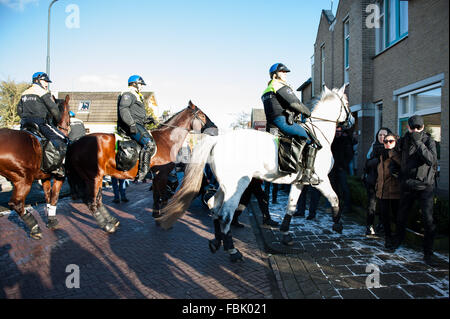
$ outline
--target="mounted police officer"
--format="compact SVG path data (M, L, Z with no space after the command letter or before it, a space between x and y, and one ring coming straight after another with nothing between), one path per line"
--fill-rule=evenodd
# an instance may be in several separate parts
M143 181L149 170L150 160L155 150L155 144L153 138L145 128L143 125L156 122L151 116L147 116L144 102L144 98L141 92L141 88L146 84L141 76L137 75L131 75L128 80L128 90L119 95L118 100L118 130L123 132L137 142L143 147L140 153L138 181Z
M305 184L319 184L318 178L313 176L313 170L315 158L318 148L313 142L303 127L297 123L292 119L300 114L306 117L310 117L311 113L309 109L297 98L293 91L286 82L287 74L290 70L282 63L276 63L269 69L270 79L267 89L263 92L262 99L268 127L274 126L279 129L282 133L292 137L296 137L306 141L307 145L307 150L306 167L301 182Z
M63 162L67 148L67 140L63 133L57 129L54 123L58 123L61 119L61 115L58 106L55 102L48 88L48 84L52 82L46 73L42 72L35 72L32 77L32 86L23 92L19 103L17 107L17 112L21 119L21 129L28 127L32 127L36 128L53 144L54 148L49 145L43 151L45 160L44 161L49 173L53 174L59 177L65 177L64 173Z

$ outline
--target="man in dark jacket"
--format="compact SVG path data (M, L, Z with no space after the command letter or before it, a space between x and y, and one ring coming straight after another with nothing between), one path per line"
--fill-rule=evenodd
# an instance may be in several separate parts
M146 85L142 77L138 75L131 75L128 80L128 90L121 94L118 99L118 130L123 132L139 143L143 147L140 154L139 161L139 166L138 181L143 181L149 170L150 160L156 148L153 138L145 128L144 124L154 123L155 121L151 116L147 116L144 102L144 98L141 92L142 85Z
M435 175L437 166L437 154L435 142L431 136L424 131L424 122L422 116L415 115L408 119L408 130L400 141L401 159L401 170L400 174L402 191L397 219L397 229L396 240L393 248L394 250L400 246L405 236L405 232L408 214L415 199L419 199L423 217L425 230L423 247L424 249L424 261L428 264L433 266L436 262L432 249L435 232L435 226L433 220L433 195Z
M69 112L70 116L70 131L68 137L71 142L74 142L80 138L86 135L86 130L83 121L75 117L75 113L72 111Z
M336 127L336 134L331 146L331 150L334 158L334 166L329 174L330 182L333 188L338 195L339 201L343 201L343 212L349 212L351 207L349 190L347 182L347 177L349 170L349 164L353 157L353 150L352 137L351 133L345 131L340 127ZM339 196L340 192L342 196Z

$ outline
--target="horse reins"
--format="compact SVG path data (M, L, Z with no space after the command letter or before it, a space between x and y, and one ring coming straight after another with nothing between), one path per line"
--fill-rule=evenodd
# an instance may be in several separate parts
M192 111L192 112L194 116L192 120L191 121L191 127L194 120L197 119L204 125L206 125L206 122L202 122L204 121L197 115L199 111L199 109ZM164 123L160 123L160 125L167 126L167 127L183 129L189 132L192 130L186 128L172 125Z

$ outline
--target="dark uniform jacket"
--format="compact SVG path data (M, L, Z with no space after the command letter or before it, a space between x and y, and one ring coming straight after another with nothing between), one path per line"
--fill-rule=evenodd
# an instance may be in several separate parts
M427 133L423 131L419 133L416 132L412 134L408 132L401 138L399 145L401 152L401 180L403 185L412 190L423 190L428 187L434 185L436 169L437 169L437 154L435 140ZM413 138L414 134L417 139Z
M71 118L70 121L70 131L68 136L71 141L75 141L80 138L86 135L86 130L83 121L82 121L79 119L75 118Z
M59 109L57 105L53 99L50 92L44 89L40 86L34 83L29 89L25 90L22 94L21 99L17 107L17 114L23 119L28 119L32 121L41 125L46 122L51 124L52 120L56 122L60 122L60 114Z
M137 92L137 89L133 87L129 87L129 90L124 92L119 96L118 101L118 127L124 131L128 134L130 133L130 127L137 124L144 125L146 118L146 113L143 96Z
M293 112L296 114L303 114L308 117L311 115L310 111L296 96L290 87L283 82L275 79L270 82L267 88L263 93L261 98L264 105L264 109L266 117L268 124L272 124L275 118L279 116L286 116L286 110Z

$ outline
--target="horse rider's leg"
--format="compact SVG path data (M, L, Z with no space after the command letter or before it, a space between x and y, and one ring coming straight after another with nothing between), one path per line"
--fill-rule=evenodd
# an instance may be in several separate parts
M109 224L114 226L114 232L119 225L120 225L120 221L116 218L110 215L110 214L102 202L102 194L101 189L96 196L98 210L105 219L106 219Z
M312 187L314 187L320 191L327 199L331 205L333 216L333 225L332 229L338 233L342 233L343 227L341 220L340 222L341 215L338 197L332 187L328 178L325 178L319 185L315 185Z
M62 186L62 180L57 184L58 179L54 181L53 188L51 184L51 179L42 180L42 185L46 202L46 206L45 209L47 217L47 222L46 226L50 229L57 229L58 221L56 217L56 205L58 198L55 194L59 195L59 192Z
M280 226L280 231L282 234L282 243L289 246L294 244L293 239L289 232L290 224L292 217L296 211L297 203L303 188L303 184L295 184L291 185L286 213Z
M23 179L14 183L13 182L14 187L10 201L8 204L11 208L17 212L20 217L24 222L30 231L30 236L34 239L42 239L42 234L37 222L33 215L25 209L25 199L31 189L32 181L27 181Z
M88 206L92 214L100 228L104 229L107 233L112 233L116 230L114 225L109 223L107 219L103 215L99 209L97 197L98 193L101 192L102 182L102 176L97 176L94 181L93 184L89 185L91 189L89 190L90 196L91 201L87 203Z

